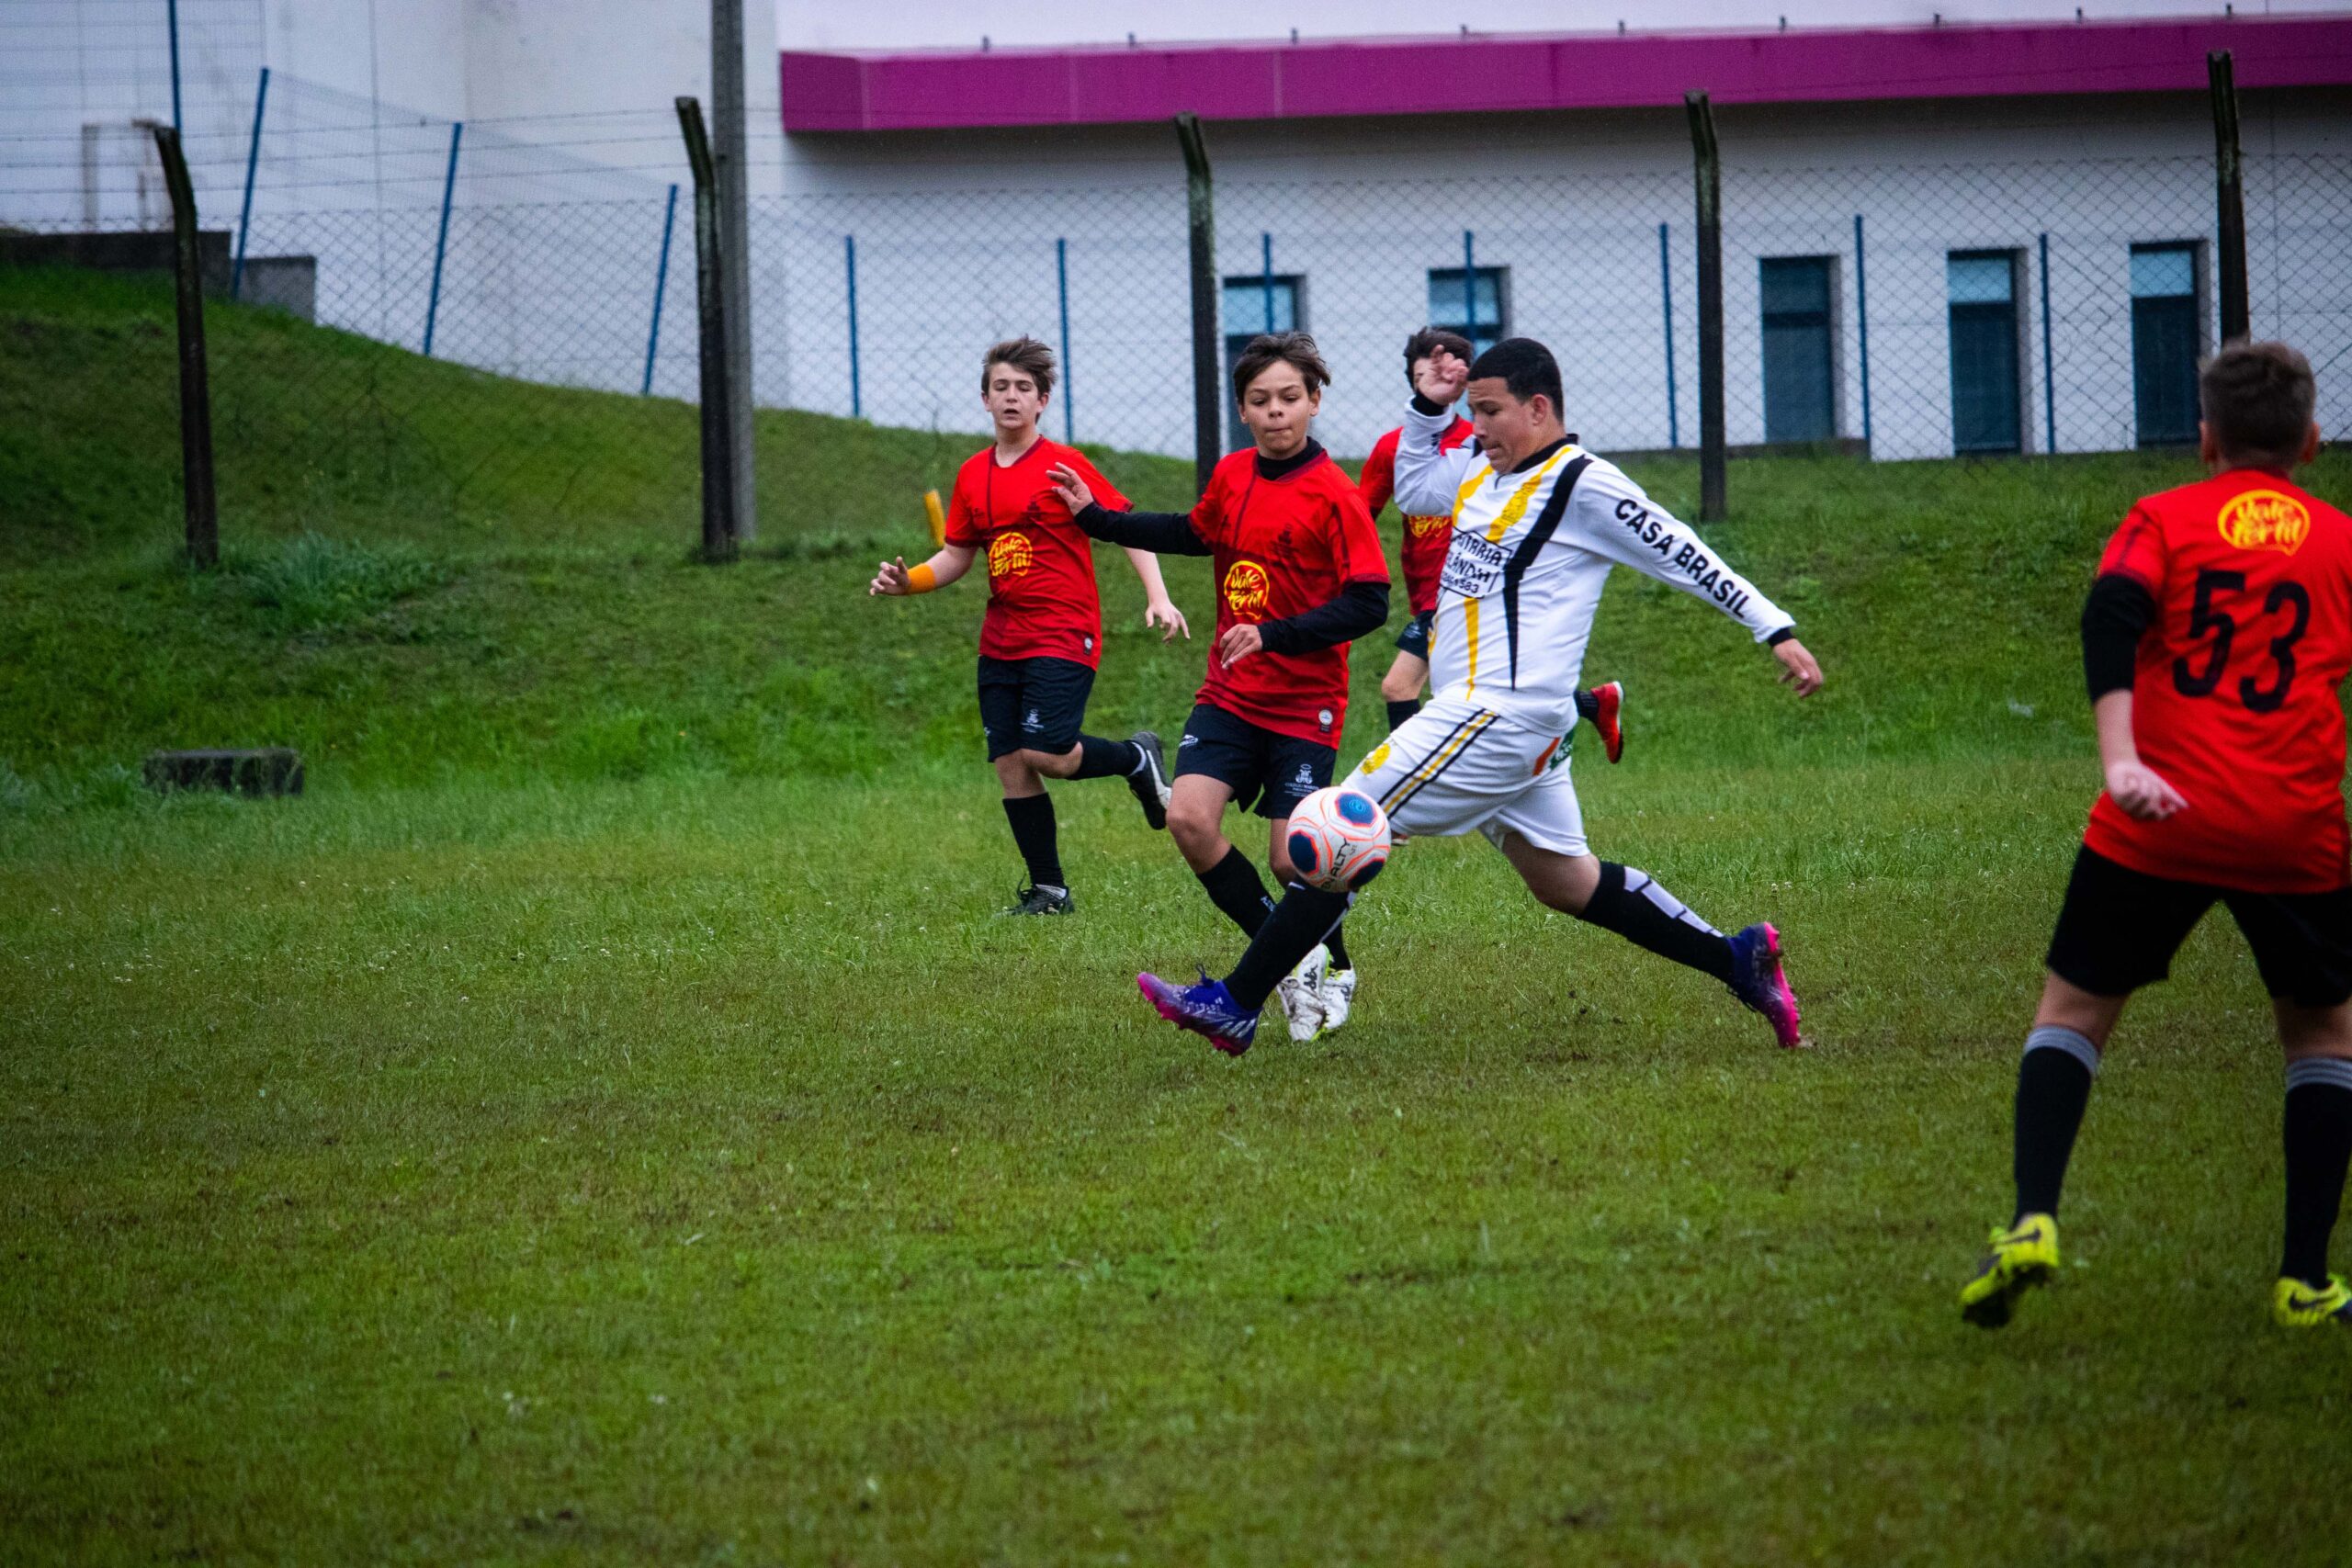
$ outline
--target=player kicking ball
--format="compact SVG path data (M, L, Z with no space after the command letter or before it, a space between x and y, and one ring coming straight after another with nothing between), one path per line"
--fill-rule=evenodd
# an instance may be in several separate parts
M978 698L988 755L1002 786L1005 815L1030 879L1009 915L1060 915L1074 905L1059 862L1055 811L1042 780L1124 777L1154 830L1166 827L1170 788L1161 740L1149 729L1117 741L1080 732L1100 656L1101 612L1091 545L1046 476L1057 468L1083 473L1101 493L1124 501L1080 453L1042 436L1037 424L1050 399L1057 367L1049 347L1024 336L996 344L984 356L981 399L993 424L994 443L961 466L954 484L942 549L910 570L901 558L882 563L868 593L888 597L927 593L956 581L984 552L991 588L979 641ZM1144 550L1126 552L1147 595L1146 625L1165 629L1163 642L1190 630L1167 593L1156 557Z
M1452 536L1452 516L1444 513L1402 515L1399 544L1410 616L1395 640L1396 655L1381 685L1391 732L1418 712L1429 672L1429 638L1440 577ZM1599 731L1608 762L1621 761L1623 746L1622 682L1612 682L1574 693L1577 715ZM1360 473L1359 490L1375 523L1393 495L1396 450L1404 431L1399 426L1378 439ZM1426 327L1409 336L1403 349L1408 386L1417 386L1433 353L1442 349L1466 363L1474 356L1473 345L1463 333ZM1473 438L1472 422L1457 415L1439 438L1440 452L1450 452Z
M2081 620L2084 660L2107 787L2092 808L2049 949L2044 990L2018 1066L2015 1105L2013 1216L1960 1295L1963 1318L1984 1328L2005 1325L2021 1294L2056 1273L2060 1190L2105 1045L2133 991L2166 977L2171 958L2212 903L2224 903L2245 937L2272 1002L2284 1054L2285 1240L2272 1311L2282 1326L2352 1325L2352 1288L2327 1269L2327 1250L2352 1156L2352 880L2345 811L2346 725L2338 692L2352 666L2352 521L2293 484L2290 473L2318 452L2314 379L2304 355L2280 344L2226 346L2200 373L2200 449L2212 478L2139 501L2108 545Z
M1287 848L1287 822L1298 801L1330 784L1348 705L1348 644L1385 622L1390 576L1374 525L1357 489L1310 434L1329 373L1311 336L1296 333L1258 337L1246 345L1233 370L1234 395L1255 447L1224 457L1191 514L1108 510L1090 474L1070 464L1053 471L1062 499L1089 535L1136 549L1212 557L1218 588L1217 635L1179 750L1168 829L1214 903L1247 934L1258 932L1274 907L1256 869L1221 831L1227 805L1250 806L1270 824L1269 866L1282 886L1296 885ZM1355 994L1355 974L1335 919L1293 953L1278 987L1295 1041L1345 1023Z
M1768 1021L1782 1047L1800 1044L1798 1004L1783 975L1778 931L1762 922L1724 936L1645 873L1590 853L1563 744L1577 717L1573 695L1601 590L1613 566L1629 565L1714 605L1768 645L1800 698L1820 688L1820 667L1792 634L1793 621L1611 464L1577 447L1561 423L1562 378L1551 352L1531 339L1507 339L1467 364L1441 349L1419 380L1396 457L1396 500L1405 512L1449 513L1453 531L1440 585L1430 651L1437 697L1365 758L1351 786L1378 799L1397 835L1485 832L1540 901L1717 979ZM1182 987L1147 972L1137 983L1162 1016L1235 1055L1248 1050L1272 988L1347 910L1349 895L1295 885L1227 977ZM1446 450L1440 445L1465 385L1477 442Z

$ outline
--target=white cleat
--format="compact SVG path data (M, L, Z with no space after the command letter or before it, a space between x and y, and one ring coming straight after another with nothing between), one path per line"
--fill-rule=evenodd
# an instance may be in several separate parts
M1276 998L1287 1019L1290 1037L1295 1043L1312 1042L1322 1031L1325 1020L1320 990L1329 964L1329 949L1319 943L1276 988Z
M1351 1014L1358 977L1354 969L1327 969L1317 991L1322 1012L1322 1029L1324 1032L1336 1031L1346 1023Z

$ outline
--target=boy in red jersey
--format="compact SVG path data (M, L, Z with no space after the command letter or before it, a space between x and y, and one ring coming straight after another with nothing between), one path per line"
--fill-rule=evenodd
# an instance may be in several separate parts
M1218 590L1217 636L1180 749L1167 826L1214 903L1248 934L1255 934L1274 905L1256 870L1221 831L1227 805L1250 806L1270 822L1269 867L1283 886L1296 880L1286 849L1288 818L1298 801L1330 784L1348 704L1348 644L1385 622L1390 577L1371 517L1357 490L1309 433L1329 373L1310 335L1295 333L1258 337L1247 345L1233 371L1234 392L1255 447L1223 457L1191 514L1109 510L1087 475L1069 464L1052 476L1080 526L1097 538L1166 553L1212 556ZM1346 1021L1356 978L1338 929L1278 988L1295 1039L1306 1040Z
M2133 990L2165 978L2173 953L2213 902L2224 903L2247 940L2273 1007L2286 1056L2284 1245L2273 1316L2289 1327L2352 1323L2352 1290L2325 1263L2352 1151L2352 889L2343 794L2346 731L2338 690L2352 667L2352 520L2295 486L2290 471L2317 455L2313 377L2303 355L2271 342L2225 347L2200 374L2201 454L2213 478L2140 501L2109 544L2082 619L2085 661L2105 776L2052 939L2045 989L2018 1067L2015 1130L2016 1213L1962 1293L1962 1315L1984 1327L2005 1325L2022 1292L2051 1278L2059 1263L2054 1209L2103 1048Z
M1452 541L1453 519L1445 514L1402 515L1400 550L1410 615L1396 638L1396 657L1381 682L1391 733L1419 711L1429 676L1430 633L1438 598L1440 579ZM1622 682L1612 682L1575 694L1577 715L1600 733L1607 761L1614 764L1623 755ZM1388 431L1375 444L1360 474L1359 491L1375 522L1393 496L1396 459L1402 426ZM1408 338L1404 350L1408 386L1418 386L1434 355L1442 351L1468 364L1476 355L1465 335L1427 326ZM1473 423L1458 414L1439 439L1439 451L1448 453L1474 437Z
M961 578L985 550L991 589L978 648L979 704L988 753L1002 785L1004 810L1031 881L1008 914L1067 914L1073 905L1059 862L1055 813L1041 779L1124 776L1153 829L1164 828L1170 792L1160 739L1149 729L1113 741L1080 732L1100 655L1101 614L1090 540L1078 527L1046 476L1057 468L1081 471L1102 493L1125 502L1079 452L1042 437L1036 424L1051 395L1056 364L1047 345L1024 336L990 347L984 359L982 394L994 427L995 443L964 463L955 481L943 548L911 570L901 558L882 564L868 593L895 596L930 592ZM1165 628L1164 641L1189 628L1168 597L1156 557L1135 548L1126 552L1147 592L1146 625Z

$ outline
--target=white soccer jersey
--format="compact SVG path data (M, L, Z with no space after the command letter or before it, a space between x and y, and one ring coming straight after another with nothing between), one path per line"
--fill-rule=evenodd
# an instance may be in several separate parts
M1793 618L1773 604L1613 465L1568 442L1521 473L1497 474L1486 456L1468 445L1442 454L1437 445L1453 414L1425 415L1408 407L1395 461L1395 501L1406 514L1452 514L1454 523L1430 637L1430 682L1435 695L1460 697L1544 734L1564 734L1577 722L1574 700L1593 619L1611 566L1624 563L1716 606L1763 640L1793 625Z

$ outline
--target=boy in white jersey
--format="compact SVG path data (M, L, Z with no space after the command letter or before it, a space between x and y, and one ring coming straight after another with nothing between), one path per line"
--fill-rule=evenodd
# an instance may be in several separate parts
M1577 720L1574 695L1601 588L1614 565L1630 565L1718 606L1770 647L1798 697L1820 688L1821 668L1793 635L1793 621L1611 465L1578 448L1561 424L1562 381L1553 355L1532 339L1508 339L1466 364L1451 354L1433 356L1417 386L1396 455L1396 501L1407 512L1452 514L1454 529L1440 586L1430 658L1435 699L1368 755L1350 784L1381 800L1398 836L1487 833L1540 900L1718 979L1770 1024L1781 1046L1799 1044L1798 1006L1781 971L1779 934L1766 922L1724 936L1644 874L1590 854L1562 741ZM1164 1017L1235 1055L1248 1049L1265 998L1345 912L1349 897L1295 886L1226 979L1181 987L1145 973L1137 983ZM1478 441L1446 453L1439 441L1465 387Z

